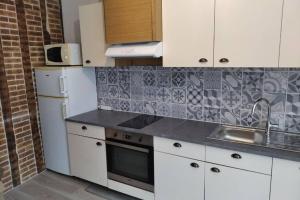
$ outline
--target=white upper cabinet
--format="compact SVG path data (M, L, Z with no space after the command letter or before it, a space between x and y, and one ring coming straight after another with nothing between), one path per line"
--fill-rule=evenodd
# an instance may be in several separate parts
M213 67L213 49L214 27L214 0L162 0L163 26L163 67Z
M300 1L298 0L285 0L284 5L283 13L282 30L281 42L280 59L279 66L282 67L300 67L300 12Z
M273 166L272 184L271 191L271 200L299 200L300 198L300 162L296 162L285 160L278 159L274 159Z
M105 28L104 21L103 6L103 2L101 1L98 3L90 4L79 7L80 25L81 39L82 53L83 61L83 65L88 67L89 66L95 67L100 66L114 66L114 60L105 56L105 52L107 48L105 40Z
M215 60L214 65L217 67L278 67L280 39L282 12L283 0L216 0L215 19L215 47L214 54Z

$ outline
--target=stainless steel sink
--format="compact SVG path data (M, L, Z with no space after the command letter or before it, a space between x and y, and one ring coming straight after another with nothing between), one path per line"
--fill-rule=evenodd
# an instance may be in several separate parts
M266 136L265 131L261 130L246 128L237 127L229 126L220 126L220 128L218 129L209 136L209 138L221 140L225 140L234 142L252 144L264 144Z

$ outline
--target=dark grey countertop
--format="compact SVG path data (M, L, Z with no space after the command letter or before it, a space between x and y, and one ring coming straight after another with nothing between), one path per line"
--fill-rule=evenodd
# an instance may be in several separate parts
M206 145L249 153L291 160L296 161L300 161L300 152L274 148L266 146L261 146L229 142L227 141L216 140L207 138L214 130L221 125L214 123L203 122L171 118L164 118L142 129L136 129L121 127L117 125L141 114L133 113L113 111L96 110L65 119L67 121L81 123L109 128L112 128L130 132L138 133L172 139L193 143Z

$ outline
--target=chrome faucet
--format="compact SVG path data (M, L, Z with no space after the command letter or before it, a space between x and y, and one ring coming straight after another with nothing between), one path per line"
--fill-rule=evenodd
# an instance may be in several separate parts
M259 99L255 102L253 106L251 115L253 116L254 113L257 106L260 102L265 102L267 105L267 110L268 108L267 115L267 119L265 132L267 135L268 141L270 136L270 131L271 127L278 127L278 125L272 124L271 121L271 106L270 102L266 99L265 98L261 98Z

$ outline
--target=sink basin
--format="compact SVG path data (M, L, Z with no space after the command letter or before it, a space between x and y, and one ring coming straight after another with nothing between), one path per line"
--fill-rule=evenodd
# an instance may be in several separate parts
M266 135L264 131L255 129L237 127L227 126L222 126L214 132L208 137L212 139L224 140L241 143L254 144L264 144Z

